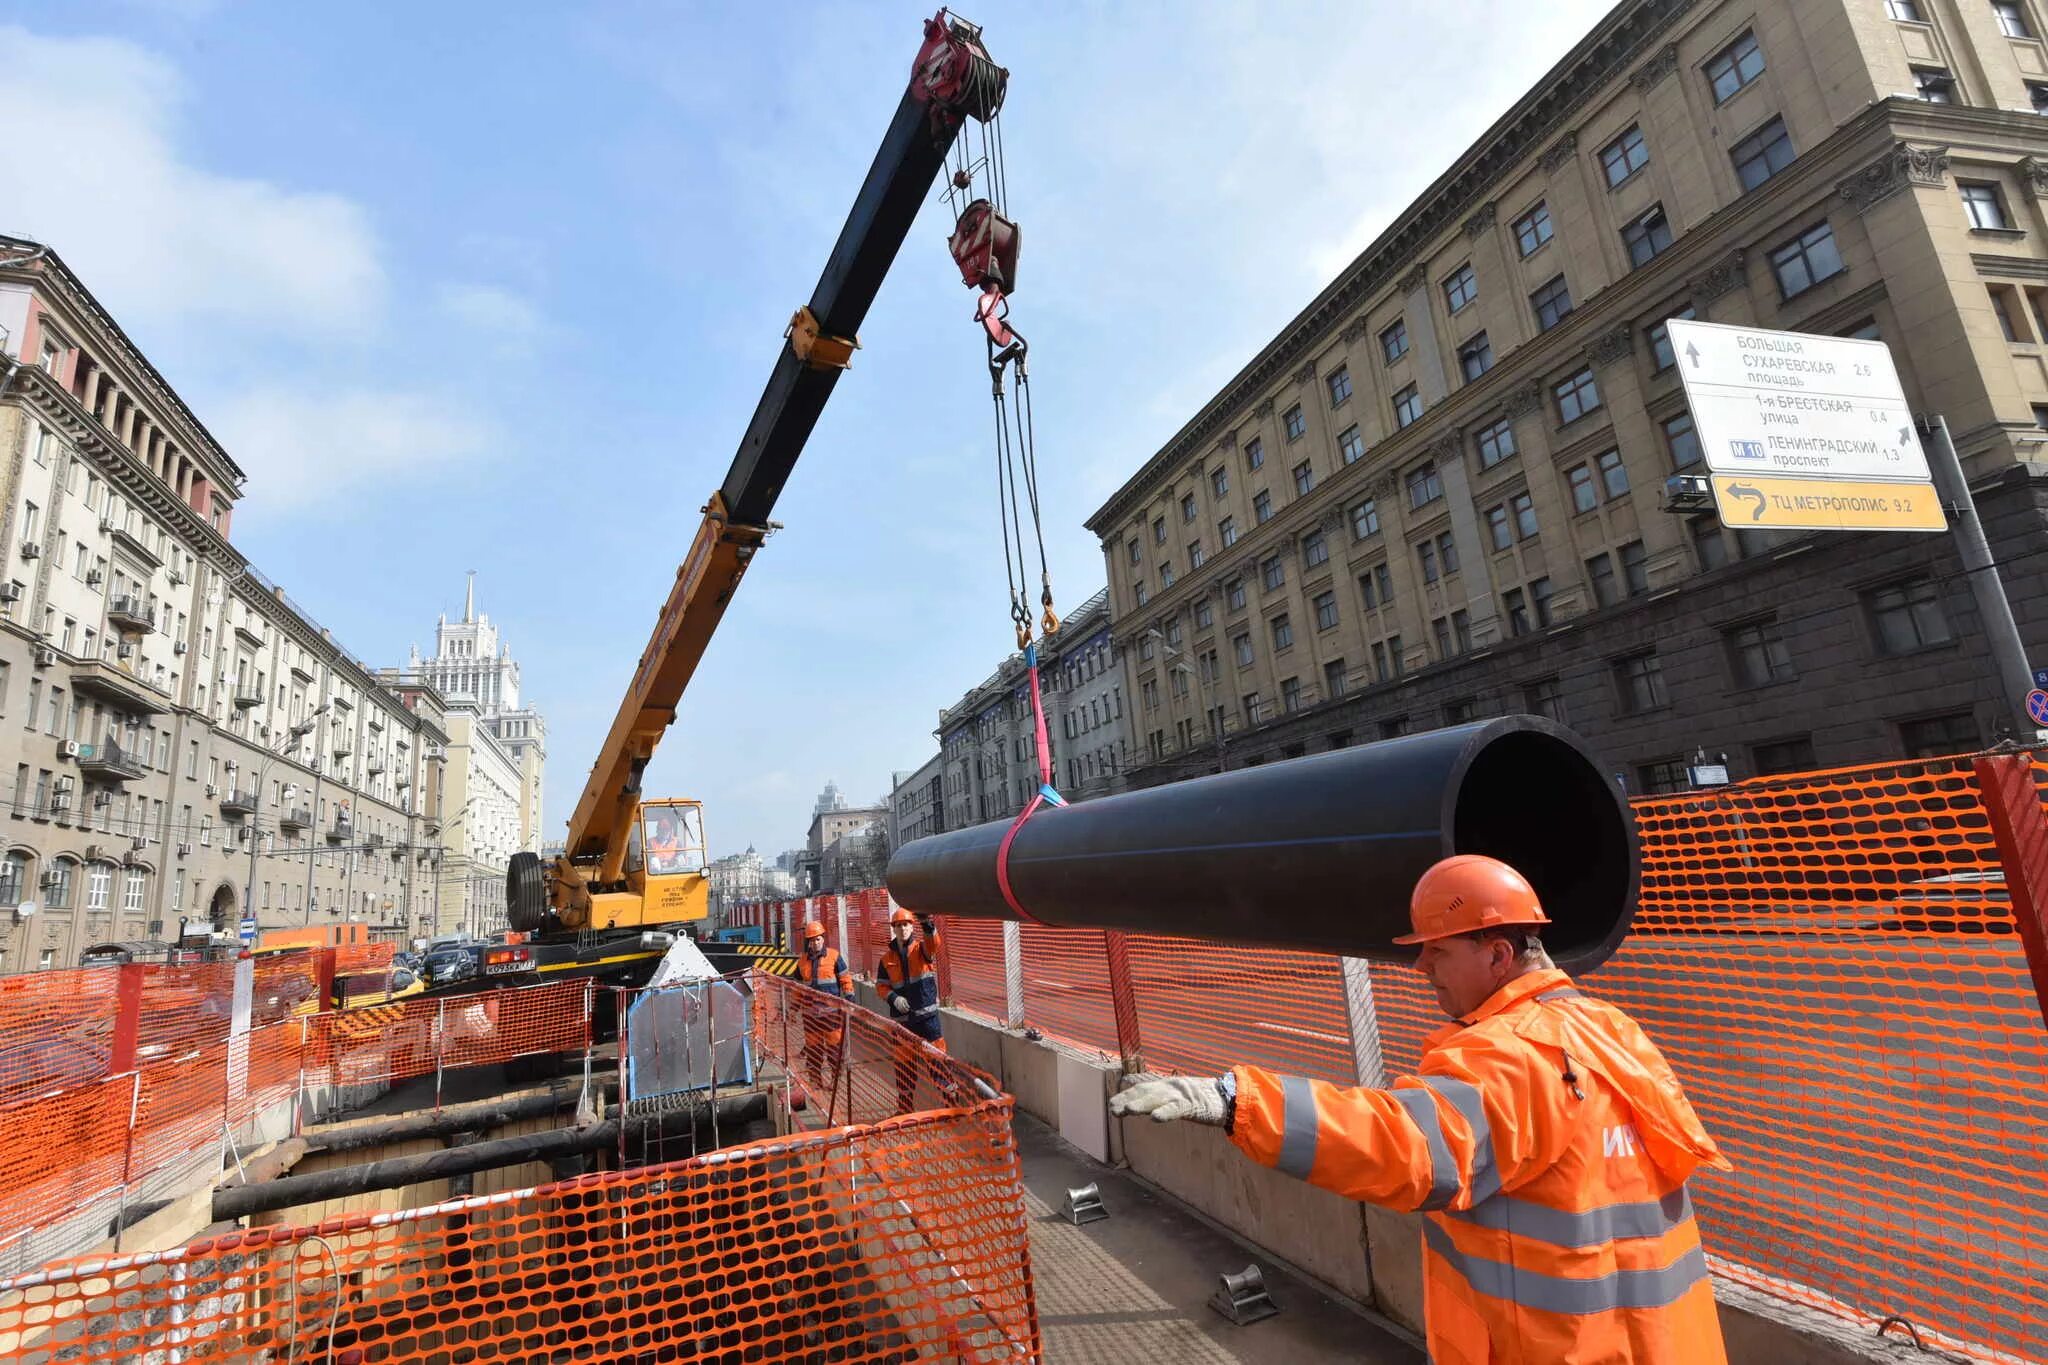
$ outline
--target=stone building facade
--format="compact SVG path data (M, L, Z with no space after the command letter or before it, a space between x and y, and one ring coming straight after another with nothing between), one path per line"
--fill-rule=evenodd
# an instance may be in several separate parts
M182 920L232 931L246 916L263 928L360 921L396 938L420 930L433 912L432 843L445 735L433 716L407 708L278 587L251 567L228 539L243 473L57 254L35 243L0 237L0 775L14 775L0 857L0 971L74 965L86 946L175 938Z
M1150 783L1509 712L1546 713L1586 734L1632 792L1675 790L1695 755L1723 756L1738 776L1973 747L2023 728L2018 699L2002 695L1950 538L1943 535L1745 532L1666 487L1672 475L1704 472L1664 323L1675 317L1886 341L1915 410L1947 417L2028 644L2043 655L2048 351L2048 16L2039 5L1842 0L1776 5L1630 0L1617 7L1089 519L1108 560L1114 631L1128 670L1141 782ZM1167 657L1143 658L1140 640L1185 639L1201 687L1175 690Z

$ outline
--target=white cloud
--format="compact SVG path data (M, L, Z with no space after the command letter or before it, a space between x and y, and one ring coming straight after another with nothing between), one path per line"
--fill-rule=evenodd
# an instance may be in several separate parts
M355 510L362 491L374 486L388 493L397 479L409 486L477 458L493 440L488 426L463 409L433 395L359 387L330 392L267 386L221 403L216 429L250 474L252 488L262 490L255 504L264 511L342 513Z
M278 333L361 333L383 313L387 287L373 232L361 207L340 196L287 189L256 179L220 175L188 163L176 144L183 84L171 66L130 43L106 38L45 38L16 27L0 27L0 100L9 110L9 135L0 142L0 181L21 189L0 225L54 246L101 297L148 322L190 314Z
M518 348L530 342L538 333L541 321L538 310L528 301L502 288L479 284L447 284L437 291L437 303L443 313L461 325L482 334L485 340L502 348Z

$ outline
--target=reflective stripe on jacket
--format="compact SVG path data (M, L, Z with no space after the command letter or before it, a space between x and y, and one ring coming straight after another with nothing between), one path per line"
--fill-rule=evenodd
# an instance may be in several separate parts
M1521 977L1427 1041L1419 1076L1399 1078L1389 1090L1347 1088L1240 1066L1231 1139L1253 1159L1354 1199L1426 1213L1424 1267L1428 1346L1434 1365L1568 1361L1725 1365L1725 1350L1686 1180L1700 1166L1729 1169L1660 1052L1622 1011L1580 994L1565 974L1550 969Z
M936 959L943 946L935 929L912 939L908 947L892 939L883 951L876 975L876 983L887 997L902 996L909 1007L908 1013L900 1017L909 1020L935 1019L938 1013L938 982L936 972Z
M851 997L853 993L852 977L845 962L836 949L826 946L816 955L806 951L800 954L797 961L798 976L801 981L822 993L836 997Z

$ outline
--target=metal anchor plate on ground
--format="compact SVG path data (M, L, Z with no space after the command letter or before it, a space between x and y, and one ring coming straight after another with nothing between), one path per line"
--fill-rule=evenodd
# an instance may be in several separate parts
M1279 1310L1267 1291L1260 1266L1253 1264L1237 1274L1224 1273L1220 1277L1220 1288L1208 1301L1209 1305L1236 1325L1247 1325L1277 1314Z
M1107 1218L1110 1214L1100 1198L1099 1184L1091 1183L1083 1186L1068 1189L1066 1203L1060 1212L1068 1221L1076 1226Z

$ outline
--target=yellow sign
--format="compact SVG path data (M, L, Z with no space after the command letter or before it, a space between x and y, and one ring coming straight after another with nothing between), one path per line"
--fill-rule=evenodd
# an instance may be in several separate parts
M1948 529L1940 502L1930 483L1713 474L1712 482L1721 520L1730 529L1811 529L1941 531Z

